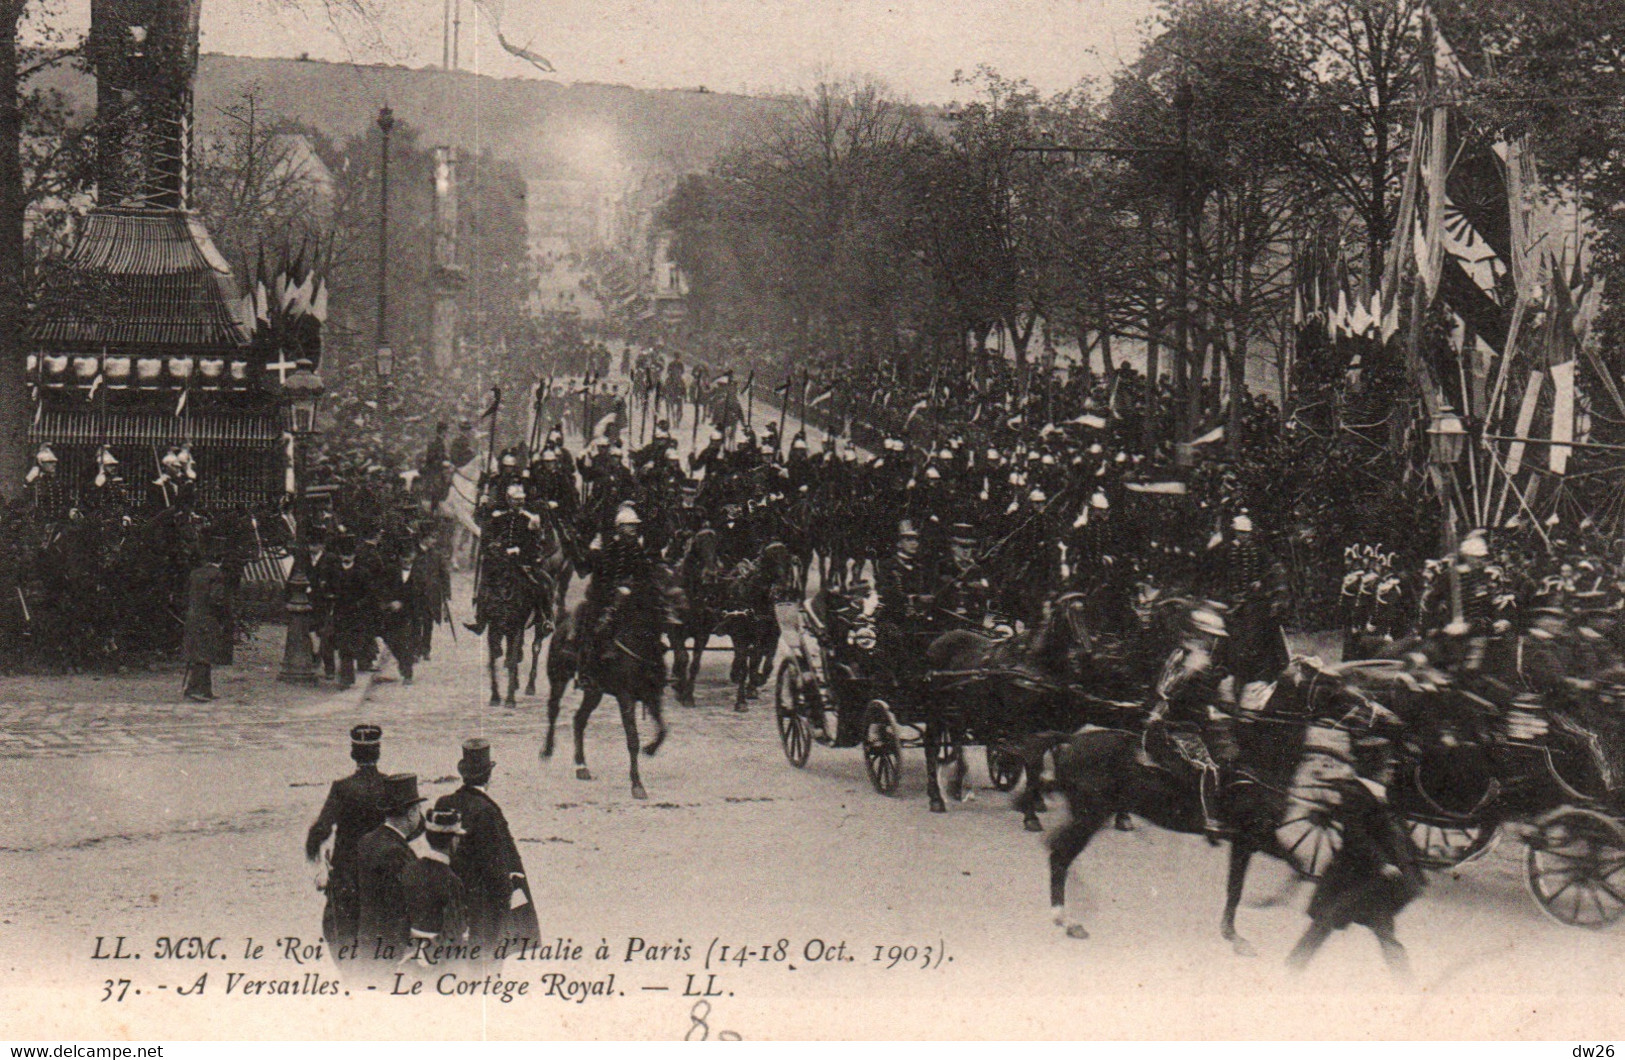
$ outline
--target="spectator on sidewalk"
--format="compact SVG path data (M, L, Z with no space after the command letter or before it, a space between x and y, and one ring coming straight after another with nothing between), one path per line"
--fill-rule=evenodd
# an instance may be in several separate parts
M217 538L205 543L202 562L191 572L188 584L187 607L182 649L187 666L183 694L195 702L209 702L215 699L212 686L212 666L231 664L233 651L233 616L229 592L221 565L223 546Z
M380 802L384 795L385 779L376 766L381 756L381 728L364 723L351 729L351 758L356 764L356 772L333 783L318 817L307 835L305 853L308 861L317 862L330 835L333 843L327 859L326 880L317 884L327 897L322 923L324 937L332 949L356 940L359 912L357 853L360 840L383 823L384 817Z

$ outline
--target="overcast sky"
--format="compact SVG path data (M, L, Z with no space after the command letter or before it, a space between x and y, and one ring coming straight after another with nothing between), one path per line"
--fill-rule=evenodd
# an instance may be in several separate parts
M925 103L956 99L953 74L986 62L1007 76L1024 77L1046 93L1069 87L1083 77L1102 77L1134 58L1152 0L490 0L476 16L472 0L463 0L462 67L497 76L539 76L527 64L502 52L491 29L494 14L508 39L550 59L561 81L611 82L641 87L706 87L720 91L768 92L804 88L824 74L876 76L897 92ZM443 0L370 0L388 15L378 27L327 17L323 0L203 0L202 47L207 51L260 56L310 56L327 60L424 66L440 63ZM89 0L59 0L75 12L88 12Z

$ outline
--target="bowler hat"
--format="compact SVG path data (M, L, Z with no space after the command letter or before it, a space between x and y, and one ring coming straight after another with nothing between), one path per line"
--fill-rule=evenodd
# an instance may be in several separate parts
M461 835L466 835L467 831L463 824L460 811L454 807L440 808L438 807L429 811L425 816L425 827L427 832Z
M484 739L474 738L465 741L462 747L462 756L457 767L460 775L467 779L478 777L488 777L494 766L489 742Z
M379 799L379 808L386 814L398 813L425 801L418 793L417 778L415 774L404 773L390 775L384 778L384 787Z

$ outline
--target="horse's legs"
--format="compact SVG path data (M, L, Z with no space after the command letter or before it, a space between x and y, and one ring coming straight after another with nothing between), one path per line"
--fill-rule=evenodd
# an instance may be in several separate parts
M536 690L536 682L538 667L542 654L542 644L546 636L543 631L543 624L538 620L532 642L532 651L528 676L525 688L525 695L534 697ZM539 617L542 612L538 611Z
M1041 780L1044 768L1045 751L1043 740L1030 739L1023 745L1021 755L1023 763L1023 788L1013 802L1014 808L1023 814L1023 828L1030 832L1043 832L1043 825L1037 814L1048 809L1043 797Z
M1055 925L1064 927L1068 937L1080 939L1089 938L1088 933L1081 923L1074 921L1069 923L1065 913L1065 883L1071 866L1106 820L1109 812L1092 806L1081 812L1075 803L1073 817L1051 836L1049 857L1051 909Z
M695 693L698 676L703 663L704 655L708 648L711 635L710 629L703 624L694 630L694 650L689 662L689 668L686 678L686 706L695 706Z
M940 717L933 716L927 722L923 740L926 765L929 810L934 813L946 813L946 807L939 776L939 768L938 745L947 730L948 723Z
M1221 937L1231 942L1233 950L1237 955L1252 957L1258 954L1250 942L1237 933L1235 925L1236 913L1242 897L1247 869L1255 847L1239 838L1231 842L1227 883L1227 895L1221 925Z
M688 641L692 633L684 626L675 631L672 636L674 688L679 704L683 706L693 706L688 672L689 668Z
M668 730L663 718L662 700L658 691L652 700L644 702L645 707L657 728L656 734L653 740L643 748L643 753L650 756L655 755L660 749L667 737Z
M502 649L502 635L496 628L488 627L486 632L488 672L490 687L490 705L495 706L502 703L499 688L497 674L497 658Z
M629 757L631 790L634 799L647 799L647 793L642 784L639 769L639 738L636 715L636 700L624 692L616 695L621 715Z
M589 718L601 700L603 694L595 688L583 692L582 702L574 716L572 725L574 738L576 774L579 780L588 780L593 779L587 766L584 751L584 735Z
M505 664L508 676L506 705L512 707L516 705L516 693L519 680L519 670L524 650L524 638L525 630L522 626L518 629L508 632L504 639L506 643L505 656Z

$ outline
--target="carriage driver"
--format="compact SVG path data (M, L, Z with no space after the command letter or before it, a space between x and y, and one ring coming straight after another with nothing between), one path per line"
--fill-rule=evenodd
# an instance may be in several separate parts
M1213 658L1218 640L1228 634L1222 617L1214 611L1198 606L1187 617L1180 645L1167 658L1155 685L1153 704L1147 724L1165 723L1168 744L1198 775L1205 836L1214 844L1222 838L1221 797L1228 782L1228 773L1239 756L1226 706L1233 698L1233 681Z
M481 538L482 568L475 596L475 618L464 626L477 635L483 634L486 624L485 614L498 568L515 571L529 569L535 561L535 532L540 524L540 517L526 509L526 486L516 479L509 482L499 500L493 500L493 506L484 519Z
M953 615L969 627L981 627L987 617L992 590L989 581L974 557L977 541L974 529L969 523L957 523L952 527L949 545L949 564L939 579L934 596L935 606L943 613Z
M587 551L585 564L590 577L578 622L577 645L583 659L592 658L602 637L607 633L617 607L644 593L654 583L655 559L642 540L640 515L630 503L618 507L613 520L613 529L607 540L601 535L594 539Z

